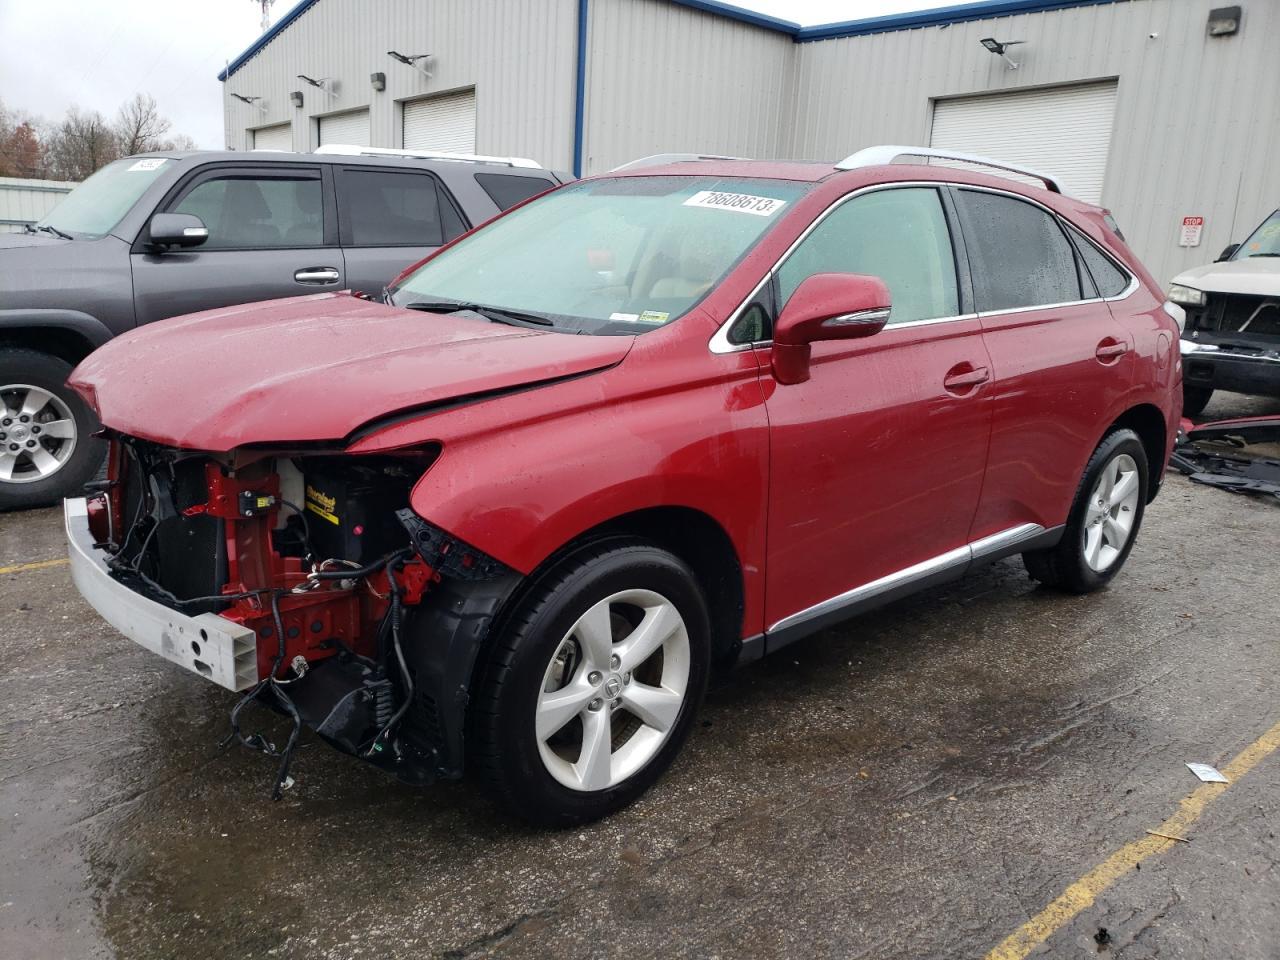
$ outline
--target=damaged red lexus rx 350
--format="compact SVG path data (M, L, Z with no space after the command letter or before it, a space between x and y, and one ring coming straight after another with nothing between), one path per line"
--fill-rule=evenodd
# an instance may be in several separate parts
M325 294L175 317L113 340L79 366L71 381L97 412L112 443L108 479L95 495L65 505L74 575L81 591L110 624L146 648L242 696L231 718L237 734L250 699L273 706L333 745L415 784L475 771L514 812L539 823L566 824L601 816L635 799L669 765L688 734L709 676L888 600L1016 553L1042 583L1078 592L1106 585L1126 560L1175 438L1181 385L1177 327L1153 281L1099 209L1018 180L934 165L890 163L906 149L874 148L832 165L697 159L643 165L562 187L461 238L397 280L379 303L351 294Z

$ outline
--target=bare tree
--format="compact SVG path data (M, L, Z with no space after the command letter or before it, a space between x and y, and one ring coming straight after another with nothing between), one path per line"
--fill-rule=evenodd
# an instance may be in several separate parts
M120 156L117 136L103 116L95 111L82 111L74 106L69 108L65 117L54 129L46 148L52 172L61 180L84 180L101 167Z
M194 139L188 135L180 133L164 140L157 149L169 151L193 151L199 149L198 145Z
M172 127L170 121L159 113L155 99L149 94L138 93L120 108L114 126L119 155L124 156L164 149L163 135Z

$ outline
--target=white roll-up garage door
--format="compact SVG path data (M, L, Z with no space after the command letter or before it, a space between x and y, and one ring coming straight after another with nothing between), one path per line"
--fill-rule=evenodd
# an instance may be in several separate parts
M321 146L332 144L342 144L358 146L370 146L370 119L368 110L358 110L319 118L319 141Z
M942 100L935 102L931 138L931 146L991 157L1025 165L1059 178L1065 190L1077 198L1096 204L1100 203L1112 129L1117 86L1115 80L1074 86Z
M403 111L403 145L405 149L460 153L474 153L476 149L476 106L474 88L463 91L406 102Z
M252 149L263 149L289 151L293 151L292 127L290 123L284 123L256 129L252 131Z

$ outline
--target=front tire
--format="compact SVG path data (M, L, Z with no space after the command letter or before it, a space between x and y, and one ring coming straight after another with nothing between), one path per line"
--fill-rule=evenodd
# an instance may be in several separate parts
M1139 530L1148 496L1149 468L1144 447L1134 430L1122 428L1112 431L1102 440L1087 464L1062 538L1055 547L1023 553L1024 565L1032 578L1046 585L1075 593L1087 593L1105 586L1119 571L1129 555Z
M692 571L674 555L639 541L612 540L572 554L538 579L507 620L479 681L471 713L470 754L478 770L507 811L540 826L566 827L599 819L634 801L662 775L683 745L706 687L710 658L710 625L706 604Z
M91 435L100 428L95 415L66 382L73 367L63 359L28 349L0 349L0 510L28 508L45 505L76 494L94 477L106 453L106 444Z

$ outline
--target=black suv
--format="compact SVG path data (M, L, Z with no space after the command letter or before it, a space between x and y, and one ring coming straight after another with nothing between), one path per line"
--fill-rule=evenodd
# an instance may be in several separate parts
M494 214L568 179L520 158L467 158L331 145L311 154L272 152L164 152L126 158L104 167L69 194L45 219L22 234L0 235L0 510L48 503L79 490L97 472L106 447L90 435L98 428L93 415L64 382L75 364L108 339L151 321L218 307L324 291L355 289L377 294L405 267Z

